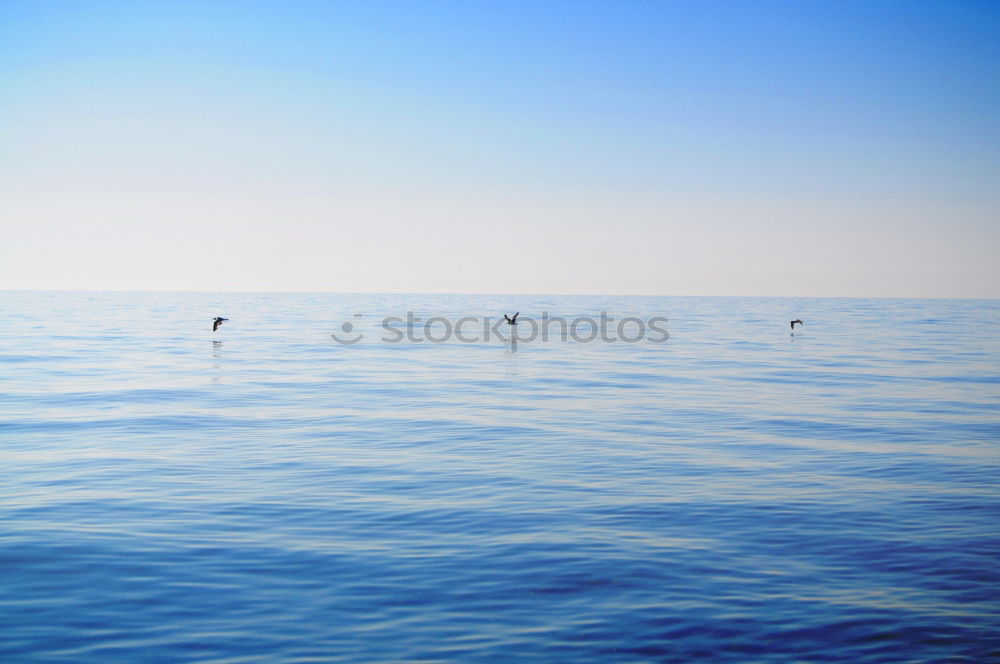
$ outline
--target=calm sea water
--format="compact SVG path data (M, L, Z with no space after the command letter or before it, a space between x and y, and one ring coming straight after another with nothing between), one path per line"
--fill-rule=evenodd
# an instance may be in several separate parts
M981 662L1000 657L1000 302L944 300L13 292L0 293L0 662ZM384 316L494 316L519 310L522 316L667 316L667 343L504 343L382 343ZM332 341L346 320L364 339L350 347ZM216 314L231 319L214 335L209 324ZM801 317L806 325L790 334L788 320Z

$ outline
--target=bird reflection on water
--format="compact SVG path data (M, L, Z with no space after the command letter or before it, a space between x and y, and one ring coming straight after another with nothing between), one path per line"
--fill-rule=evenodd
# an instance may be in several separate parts
M216 360L220 360L222 356L222 346L223 342L218 340L212 340L212 357ZM212 366L216 372L212 378L212 382L216 384L221 381L221 375L218 373L221 369L221 363L217 361L214 361Z

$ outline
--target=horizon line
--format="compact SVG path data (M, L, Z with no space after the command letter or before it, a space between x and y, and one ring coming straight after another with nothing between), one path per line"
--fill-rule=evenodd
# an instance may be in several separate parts
M465 292L443 291L362 291L310 290L267 290L245 289L217 290L201 289L197 290L183 289L96 289L74 288L0 288L0 292L90 293L126 293L233 294L346 295L428 295L485 296L566 297L656 297L679 298L749 298L800 299L867 299L890 300L953 300L1000 301L1000 297L938 296L847 295L726 295L643 293L567 293L545 292Z

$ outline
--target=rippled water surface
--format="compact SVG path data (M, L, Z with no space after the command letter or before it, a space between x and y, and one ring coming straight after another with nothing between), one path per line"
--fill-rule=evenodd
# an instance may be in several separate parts
M0 662L981 662L1000 657L1000 334L1000 301L921 300L0 292ZM493 316L519 310L522 316L667 316L666 343L547 342L383 343L385 316ZM354 346L335 343L345 321L364 338ZM216 314L231 319L214 335L209 324ZM801 317L806 325L790 334L788 320Z

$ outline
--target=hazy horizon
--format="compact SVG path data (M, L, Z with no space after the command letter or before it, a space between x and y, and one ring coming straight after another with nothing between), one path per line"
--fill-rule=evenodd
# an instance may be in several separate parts
M455 5L298 3L238 5L10 2L0 10L0 289L249 292L496 293L717 296L1000 298L1000 51L1000 4L972 2L941 4L764 2L579 4L561 2Z
M353 295L377 295L480 296L571 297L653 297L676 298L730 298L753 299L873 299L896 300L980 300L987 301L1000 300L1000 297L957 297L901 296L817 295L788 294L776 295L747 295L731 294L697 295L678 293L605 293L601 292L581 293L533 292L524 291L515 292L399 291L347 291L325 290L259 290L245 289L241 290L173 289L104 289L70 288L6 288L0 292L35 292L124 293L132 293L251 294Z

